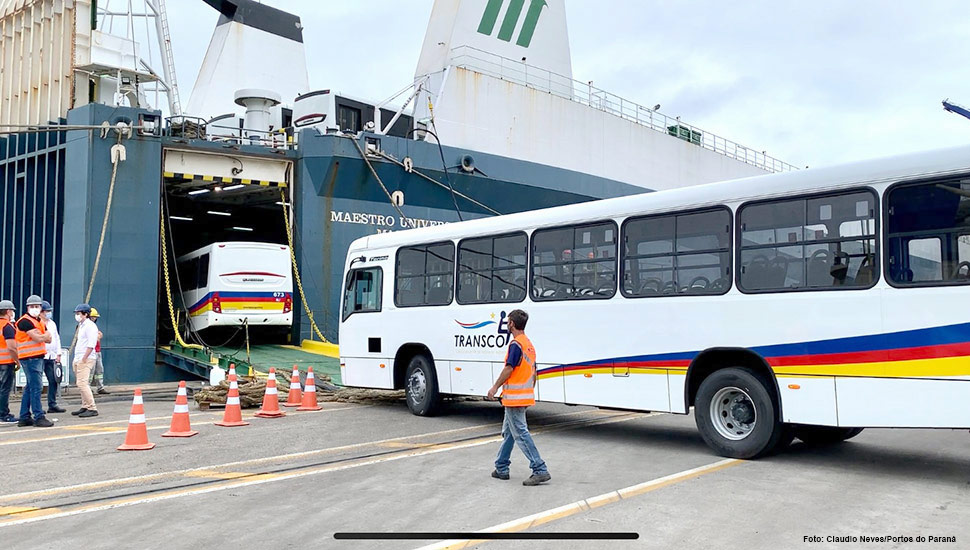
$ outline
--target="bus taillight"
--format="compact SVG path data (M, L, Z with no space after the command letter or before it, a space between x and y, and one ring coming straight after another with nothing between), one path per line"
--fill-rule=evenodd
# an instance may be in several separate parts
M212 297L212 310L217 313L222 313L220 298L218 293L214 293Z
M289 294L284 298L283 305L283 312L286 313L290 312L292 308L292 298Z

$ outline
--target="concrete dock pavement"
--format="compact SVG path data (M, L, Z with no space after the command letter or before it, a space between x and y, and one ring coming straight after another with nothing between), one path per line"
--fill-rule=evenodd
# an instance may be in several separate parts
M56 429L0 429L0 452L9 458L0 495L0 539L11 548L117 548L119 544L142 548L217 547L232 533L237 544L295 548L583 548L787 548L805 545L802 536L877 533L939 534L969 541L970 439L965 432L944 430L868 430L848 443L817 449L795 443L788 452L759 461L733 461L712 455L697 434L691 417L540 404L529 412L530 426L554 479L541 487L522 487L529 468L519 451L513 451L512 480L502 481L489 477L498 443L503 411L494 403L476 401L451 403L441 417L414 418L400 402L371 405L323 403L323 411L292 414L280 419L249 418L256 410L244 410L250 427L215 428L222 411L189 410L199 437L164 441L159 434L169 426L171 402L146 402L148 433L157 448L135 454L114 451L123 438L130 402L106 403L99 423L61 422ZM636 531L638 541L504 541L482 542L333 540L334 532L474 531L488 529L536 533ZM825 542L809 546L824 548L855 547Z

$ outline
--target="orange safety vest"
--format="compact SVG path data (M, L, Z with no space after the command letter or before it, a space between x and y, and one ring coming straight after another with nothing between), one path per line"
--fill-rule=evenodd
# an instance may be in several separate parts
M8 349L6 341L2 336L2 329L11 323L6 319L0 319L0 365L15 363L14 350Z
M20 359L27 359L46 356L46 343L42 342L35 342L27 333L17 328L16 339L18 346L17 351ZM25 319L31 322L37 330L39 330L42 334L46 333L46 326L44 322L33 318L30 315L24 314L19 321Z
M503 406L510 407L527 407L535 404L536 360L536 353L531 341L522 333L514 338L522 350L522 355L518 365L514 366L512 373L503 386L502 401ZM505 359L507 365L508 351Z

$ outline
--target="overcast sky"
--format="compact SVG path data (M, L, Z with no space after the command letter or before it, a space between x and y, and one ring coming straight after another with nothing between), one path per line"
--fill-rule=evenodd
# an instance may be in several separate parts
M649 107L661 103L661 112L799 166L817 166L970 143L970 121L941 109L944 98L970 107L970 19L965 1L890 2L857 0L755 1L566 0L574 78ZM434 0L272 0L264 2L302 17L311 89L330 88L379 102L411 82ZM187 100L219 14L199 0L168 0L168 10L183 106Z

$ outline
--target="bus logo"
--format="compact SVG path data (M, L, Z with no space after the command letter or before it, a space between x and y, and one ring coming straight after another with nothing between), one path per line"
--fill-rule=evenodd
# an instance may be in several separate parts
M542 9L548 5L545 0L530 0L530 4L516 42L518 46L528 48L533 37ZM499 30L497 37L506 42L510 42L524 6L525 0L510 0L508 8ZM483 35L491 36L497 22L499 13L506 0L488 0L484 13L477 31Z
M469 348L485 350L506 347L511 337L508 328L507 311L501 311L497 320L495 312L490 314L490 319L474 322L455 321L462 329L459 334L454 334L456 348ZM496 325L494 333L488 331L471 334L464 333L463 331L481 329L492 325Z
M463 323L457 320L455 322L464 329L471 330L480 328L497 323L493 320L489 320L476 323Z

